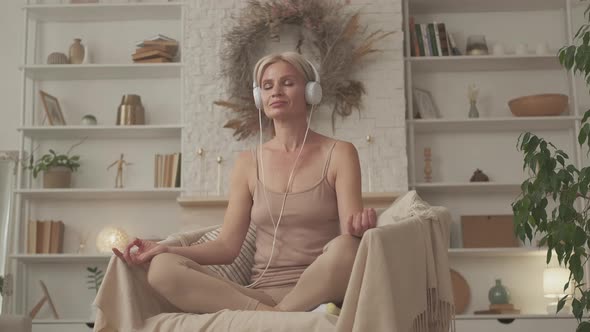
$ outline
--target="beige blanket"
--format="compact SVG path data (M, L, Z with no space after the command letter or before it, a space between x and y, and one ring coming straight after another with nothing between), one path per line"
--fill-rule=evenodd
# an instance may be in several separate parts
M145 279L145 272L137 268L129 268L117 258L111 258L103 284L95 302L98 308L95 331L173 331L177 332L258 331L288 332L293 331L328 331L345 332L390 331L394 332L421 331L440 332L449 330L454 310L447 253L449 238L450 215L445 208L430 207L413 199L403 199L379 216L379 228L370 230L363 236L356 259L340 317L318 313L284 313L223 310L214 314L167 313L172 308L153 292ZM171 237L167 242L187 246L207 230L199 232L181 234Z

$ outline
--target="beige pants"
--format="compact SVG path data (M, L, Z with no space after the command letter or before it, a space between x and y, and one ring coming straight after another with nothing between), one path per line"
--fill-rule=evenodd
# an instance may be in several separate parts
M152 288L180 311L196 313L212 313L223 309L238 310L254 310L260 302L275 307L283 311L308 311L323 303L332 302L341 303L343 300L360 240L348 235L342 235L331 241L326 249L303 273L297 283L293 286L275 288L251 289L232 282L216 274L207 268L183 256L167 253L159 255L153 258L148 272L147 279Z

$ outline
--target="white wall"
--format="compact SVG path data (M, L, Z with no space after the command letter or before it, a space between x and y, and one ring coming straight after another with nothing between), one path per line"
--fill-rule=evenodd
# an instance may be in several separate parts
M0 13L0 40L2 40L2 50L0 56L0 151L7 150L17 150L18 146L18 137L16 129L19 120L20 94L20 87L21 81L18 67L22 53L23 31L22 33L23 19L22 12L20 8L22 3L20 0L10 0L6 1L2 1Z
M332 134L329 105L322 107L313 115L312 128L326 135L352 142L358 148L362 166L364 191L394 191L407 189L407 167L405 129L405 113L402 19L400 0L355 0L343 9L348 11L361 10L361 24L367 24L369 32L379 29L398 32L375 45L384 52L366 57L361 67L355 70L353 76L364 83L368 94L363 97L363 109L344 119L336 118L336 132ZM184 119L188 129L184 138L184 186L189 193L215 195L217 191L217 156L222 156L225 161L222 165L221 194L227 194L229 171L238 152L252 148L256 143L256 137L238 143L232 136L233 130L221 128L232 115L229 110L213 105L214 100L226 99L224 80L220 78L222 39L223 33L234 27L235 21L230 18L238 15L247 2L239 0L194 0L188 2L186 25L185 58L188 76L185 87ZM266 48L260 51L260 56L271 51L293 50L295 44L287 30L278 44L267 43ZM365 139L368 134L375 138L370 149ZM369 188L368 171L370 164L372 171L372 188ZM200 159L196 153L199 148L205 149L205 156Z

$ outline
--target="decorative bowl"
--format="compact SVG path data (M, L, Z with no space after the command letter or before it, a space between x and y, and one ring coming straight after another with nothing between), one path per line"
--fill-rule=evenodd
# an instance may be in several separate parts
M508 102L509 107L514 116L556 116L567 110L568 106L568 96L563 94L552 94L548 93L546 94L541 94L525 96L513 99Z

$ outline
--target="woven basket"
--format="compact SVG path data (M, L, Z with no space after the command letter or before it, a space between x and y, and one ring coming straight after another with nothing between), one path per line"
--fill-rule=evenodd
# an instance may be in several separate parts
M560 114L567 110L568 106L568 96L563 94L540 94L536 95L525 96L513 99L508 102L511 112L516 116L555 116Z

